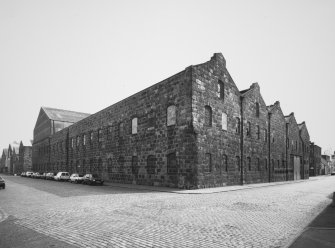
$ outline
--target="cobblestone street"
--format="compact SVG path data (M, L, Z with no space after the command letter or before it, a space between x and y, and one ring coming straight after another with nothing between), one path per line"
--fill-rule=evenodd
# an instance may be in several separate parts
M246 188L240 187L239 190L218 192L218 190L207 189L195 191L160 192L152 190L138 190L134 188L129 188L110 186L96 187L25 178L4 176L6 183L6 190L0 190L0 222L13 217L15 224L32 230L52 238L65 242L70 246L87 247L266 247L285 247L331 202L330 195L335 189L335 177L319 177L293 183L273 185L268 185L264 187ZM7 234L1 233L1 237Z

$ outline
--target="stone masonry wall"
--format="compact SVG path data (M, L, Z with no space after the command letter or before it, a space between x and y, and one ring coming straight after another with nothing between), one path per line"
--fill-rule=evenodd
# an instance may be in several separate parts
M84 119L57 133L51 138L51 164L53 169L63 168L70 172L91 172L101 174L105 180L115 182L192 188L196 183L196 168L194 168L195 141L192 127L191 104L191 69L186 70L171 77L128 98ZM167 125L167 110L170 105L175 107L175 124ZM137 122L137 134L132 133L132 124L135 118ZM57 149L62 142L63 149Z
M270 115L270 136L269 134L270 150L269 166L270 172L270 181L284 181L289 179L293 172L287 168L286 148L286 125L285 118L280 107L279 102L276 102L272 108Z
M241 164L238 164L238 159L241 155L240 148L240 133L236 132L237 124L237 118L241 119L239 97L240 99L240 93L225 66L225 61L222 54L215 54L209 62L193 67L192 85L193 89L192 99L193 125L196 133L197 151L197 158L196 163L198 174L198 187L212 187L226 185L240 184L241 180ZM210 107L212 114L212 122L209 126L205 119L206 106ZM221 97L218 91L218 85L219 79L223 84L224 97ZM222 117L224 113L227 117L226 121L227 129L223 128Z
M260 93L259 84L255 83L243 95L243 126L246 128L243 128L243 158L244 164L243 169L244 179L244 183L253 183L268 182L268 168L267 164L268 150L267 134L268 124L268 113L266 105Z

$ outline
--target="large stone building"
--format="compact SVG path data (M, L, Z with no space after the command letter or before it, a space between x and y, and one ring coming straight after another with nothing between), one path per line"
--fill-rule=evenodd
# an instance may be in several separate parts
M209 61L199 65L191 66L167 79L129 97L94 114L90 115L62 110L56 110L60 113L70 113L68 117L78 116L70 122L63 116L57 119L53 109L42 107L34 130L33 153L33 170L45 171L91 172L100 174L105 180L115 182L187 188L213 187L226 185L289 180L307 178L303 161L305 157L301 149L302 143L309 142L309 135L299 136L307 132L301 132L293 114L285 118L278 102L270 106L266 106L257 83L252 84L249 89L240 91L227 70L225 58L218 52ZM55 130L56 124L69 123Z

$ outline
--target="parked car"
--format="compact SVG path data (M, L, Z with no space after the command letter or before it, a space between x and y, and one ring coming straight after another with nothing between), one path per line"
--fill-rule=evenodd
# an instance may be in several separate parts
M67 172L58 172L56 176L54 176L54 179L57 181L69 181L70 177L69 173Z
M26 172L22 172L21 175L21 177L26 177Z
M0 175L0 188L6 189L5 188L5 181Z
M26 171L26 177L32 177L33 172L28 171L27 173Z
M41 174L40 179L46 179L46 175L49 173L43 172L45 173Z
M31 177L37 179L40 177L40 173L38 172L34 172L36 173L33 173Z
M73 173L70 177L70 182L73 183L73 182L76 183L82 183L83 179L84 174L83 176L83 174Z
M47 180L54 180L54 177L58 174L55 172L49 172L48 174L47 172L46 179Z
M95 174L85 174L83 178L83 182L81 183L85 184L94 185L98 184L103 185L104 181L99 175Z

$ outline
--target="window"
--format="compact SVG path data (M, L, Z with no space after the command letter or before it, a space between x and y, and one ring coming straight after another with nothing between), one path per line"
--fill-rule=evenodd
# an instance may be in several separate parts
M236 168L239 172L241 168L240 167L240 157L238 156L236 156Z
M224 83L220 80L219 79L217 86L217 96L222 99L224 100Z
M265 170L268 170L267 159L264 160Z
M223 155L223 163L224 169L227 173L228 169L228 160L227 155Z
M261 159L257 158L257 170L260 171L260 160Z
M138 122L138 118L133 118L132 121L132 134L137 134Z
M77 148L78 147L80 143L80 136L77 136L76 143Z
M256 126L257 136L258 141L260 138L260 129L259 125Z
M123 156L120 156L118 160L118 166L119 164L118 173L123 173L124 171L124 166L125 160Z
M257 101L256 103L256 107L255 105L256 111L256 117L259 117L260 113L259 107L259 103Z
M99 129L98 132L98 141L99 143L103 141L103 134L102 129Z
M90 134L90 142L92 143L93 142L94 134L92 131Z
M113 132L112 126L109 126L107 130L107 139L111 139L112 135L112 130Z
M86 143L86 134L84 134L83 137L83 144L85 147Z
M119 124L119 137L123 136L124 132L123 134L124 129L124 125L121 121Z
M175 153L171 153L167 155L167 173L170 175L176 175L177 173L177 164L176 155Z
M156 164L156 159L153 155L149 155L147 158L147 173L151 175L155 174Z
M167 112L167 126L177 125L176 124L176 106L174 105L170 105L169 107L168 105Z
M248 170L251 171L251 158L249 157L247 157L247 162Z
M246 134L249 138L251 135L251 123L249 122L247 122L246 133Z
M132 173L133 175L137 175L138 173L139 168L138 167L138 157L136 156L132 156Z
M267 140L267 134L268 136L267 132L267 129L264 129L264 140L266 144Z
M212 110L210 106L205 106L205 125L208 126L212 126Z
M238 117L236 117L236 133L239 134L240 134L240 118Z
M228 131L227 130L227 114L226 113L222 113L222 130Z
M74 148L74 138L71 138L71 148Z
M210 153L206 153L205 156L205 171L208 172L212 172L212 160L211 155Z

